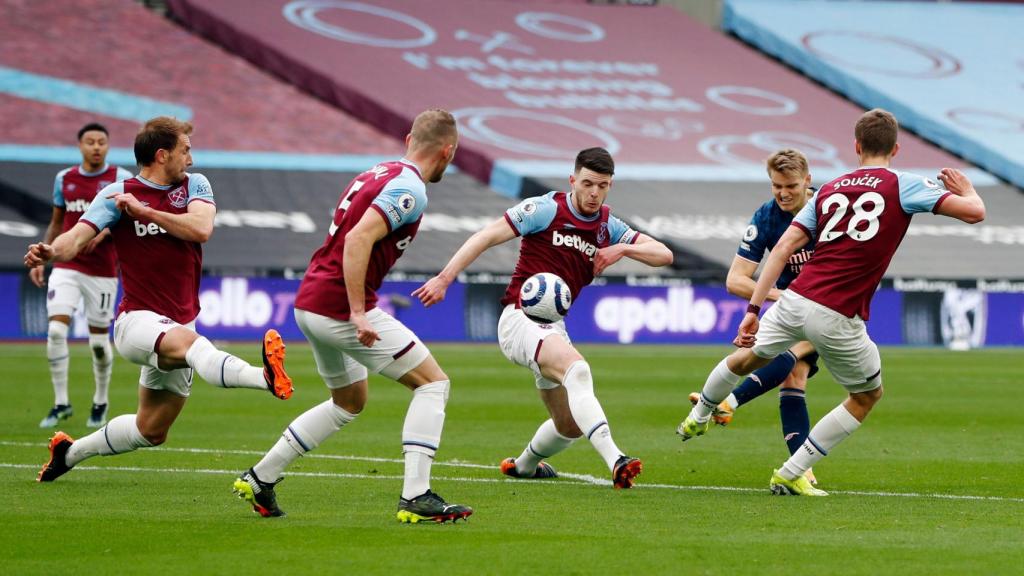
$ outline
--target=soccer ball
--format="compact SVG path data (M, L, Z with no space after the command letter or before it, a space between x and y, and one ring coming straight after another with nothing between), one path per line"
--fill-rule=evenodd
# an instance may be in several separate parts
M545 272L533 275L524 282L520 291L520 306L526 316L535 322L543 324L548 324L557 322L565 316L571 306L571 294L568 286L563 279L555 274Z

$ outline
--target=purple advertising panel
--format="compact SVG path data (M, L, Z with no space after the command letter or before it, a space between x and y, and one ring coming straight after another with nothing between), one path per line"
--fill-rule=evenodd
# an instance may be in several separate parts
M456 165L484 181L496 178L493 167L528 176L562 174L579 149L591 146L607 147L623 170L639 174L685 172L711 180L734 179L737 168L754 167L757 179L763 179L763 157L781 147L796 146L808 154L817 173L841 173L857 163L850 130L861 109L789 69L669 7L636 7L460 0L351 2L330 0L170 0L171 12L189 27L268 70L396 136L404 136L412 119L424 108L441 104L459 118L461 143ZM908 170L965 165L961 161L906 133L901 139L901 161Z
M987 293L986 312L987 323L985 344L991 346L1024 346L1024 294L1018 293Z
M718 286L637 286L610 284L587 287L573 305L566 321L571 338L578 343L726 344L732 341L747 304ZM883 345L947 346L956 350L989 346L1024 346L1024 291L987 291L973 287L949 287L943 290L909 291L881 288L873 298L868 330L874 342ZM259 339L267 328L277 328L287 340L302 341L303 337L294 321L293 306L299 279L203 277L200 290L201 312L197 320L197 331L212 339L250 341ZM494 342L504 284L452 284L444 301L426 310L411 294L420 282L385 282L380 292L379 306L397 318L426 342ZM32 286L26 274L0 273L0 340L46 339L46 291ZM71 334L75 339L88 336L80 310Z
M287 339L302 339L303 335L295 323L293 311L296 292L299 286L299 280L259 278L220 277L203 277L200 289L201 312L197 320L197 331L210 338L241 340L259 338L266 329L275 328ZM464 284L456 283L449 288L446 300L427 310L409 294L421 284L414 282L385 282L378 294L378 306L398 319L411 329L423 340L460 341L466 338L463 314Z
M683 286L642 287L612 285L584 291L574 304L566 322L570 337L577 342L640 343L697 343L717 344L731 341L735 336L748 302L729 294L723 287ZM872 319L868 324L868 331L878 344L897 344L902 342L901 327L901 295L894 291L879 291L872 303Z
M15 274L0 274L0 338L15 339L24 337L22 326L21 309L19 296L20 292L21 275Z

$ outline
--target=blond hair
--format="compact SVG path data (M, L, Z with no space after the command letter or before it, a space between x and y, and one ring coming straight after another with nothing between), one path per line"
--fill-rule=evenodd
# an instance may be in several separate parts
M804 176L809 173L809 167L807 159L803 153L795 149L782 149L771 155L766 161L766 166L769 177L774 172L799 175Z
M442 146L453 143L457 138L456 118L449 112L442 109L429 109L420 113L414 120L410 133L412 137L410 145L414 148L430 148Z

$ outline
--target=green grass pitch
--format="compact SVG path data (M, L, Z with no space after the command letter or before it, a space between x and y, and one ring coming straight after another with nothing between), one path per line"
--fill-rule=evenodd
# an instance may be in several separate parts
M306 346L292 342L287 363L298 390L287 403L255 391L215 389L197 378L191 398L164 447L87 461L51 485L35 483L49 432L36 427L52 400L43 344L1 346L0 473L4 519L0 523L0 572L7 574L609 574L1020 574L1024 565L1024 356L1018 349L955 353L942 350L884 349L885 397L863 427L815 468L823 488L834 493L825 499L772 497L766 490L770 472L786 458L774 393L742 408L733 424L683 445L673 431L688 409L686 393L697 388L728 347L582 346L593 368L597 390L619 446L645 462L636 490L612 490L604 465L585 440L550 461L559 471L573 476L545 482L505 480L496 467L502 458L517 455L545 415L528 372L507 362L495 346L431 346L453 383L442 447L434 467L434 489L448 499L476 508L468 524L402 525L394 519L402 472L399 435L410 394L398 384L373 376L367 410L352 424L295 465L277 491L287 519L261 519L230 493L232 479L258 459L296 415L328 397ZM72 346L71 397L77 414L62 427L75 438L83 435L92 393L91 366L84 345ZM138 369L118 357L111 391L112 415L134 411ZM844 396L824 370L810 385L808 399L813 423ZM257 362L255 346L230 346L231 351Z

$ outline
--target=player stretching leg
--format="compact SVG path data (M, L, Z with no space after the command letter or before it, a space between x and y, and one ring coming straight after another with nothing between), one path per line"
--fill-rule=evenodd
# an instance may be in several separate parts
M743 237L727 277L727 288L730 293L749 300L756 285L754 275L766 251L774 250L779 239L791 222L813 195L814 189L810 187L811 178L806 158L799 150L785 149L772 154L766 161L773 197L756 211ZM811 427L805 399L806 381L818 371L817 360L818 356L810 342L800 342L766 366L757 370L746 379L723 401L712 411L712 420L719 425L728 425L732 420L736 409L757 397L782 385L779 395L779 405L783 436L791 455L803 444ZM813 241L791 257L778 280L766 298L776 302L781 294L798 275L804 263L810 259L813 249ZM694 406L700 401L700 393L694 392L688 396ZM810 469L805 473L812 484L818 483Z
M113 357L108 334L112 319L118 283L116 257L112 243L106 241L110 233L105 231L89 242L73 260L55 264L48 282L44 282L44 266L36 266L29 271L30 278L36 286L48 288L47 299L48 326L47 355L55 397L54 406L40 423L40 428L53 428L73 414L68 393L69 353L67 339L70 324L80 299L84 301L95 382L95 391L87 427L97 428L105 424L108 407L108 392L113 362ZM102 124L90 123L78 130L78 141L83 163L58 172L54 183L52 216L42 242L49 245L61 233L70 230L88 208L99 190L112 183L132 177L131 172L105 163L109 147L107 130Z
M569 178L571 192L551 192L542 197L525 200L507 211L504 216L469 238L439 274L412 293L427 307L444 299L447 288L459 273L489 248L522 235L519 260L502 302L505 307L498 324L499 345L508 359L531 370L551 418L541 425L518 459L508 458L500 464L502 473L517 478L547 478L556 476L554 469L542 460L563 451L584 433L607 464L616 488L630 488L643 467L640 460L625 455L614 442L605 414L595 395L590 366L571 343L562 321L551 325L532 322L519 308L519 292L524 280L539 272L552 272L566 280L574 300L594 277L625 256L652 266L667 266L674 260L671 251L661 243L635 231L614 216L604 202L611 187L614 170L613 159L605 149L591 148L578 153L574 172Z
M368 371L379 373L407 386L413 393L402 434L406 474L396 516L403 522L459 520L473 514L471 507L447 503L430 488L431 465L441 439L450 382L424 344L408 328L375 305L382 280L416 235L427 200L425 183L438 183L456 153L458 135L454 117L444 110L429 110L418 115L406 140L407 152L402 160L379 164L356 177L343 192L325 243L313 256L296 298L295 320L311 344L318 369L332 397L298 416L264 458L235 481L233 489L263 517L285 515L277 505L275 488L287 466L356 418L366 404Z
M109 229L118 257L125 289L115 324L114 342L120 354L141 367L138 413L116 416L99 430L76 441L60 431L49 441L50 459L37 476L40 483L54 480L85 459L98 455L108 456L162 444L190 394L193 370L213 385L226 388L248 388L268 390L281 400L292 395L291 381L284 370L284 344L275 330L269 330L263 340L263 367L256 367L220 350L193 330L199 310L198 292L202 262L202 246L212 234L216 209L211 186L204 175L185 172L191 164L190 124L163 116L149 120L135 138L134 151L141 170L138 176L105 187L73 228L57 237L53 244L31 244L24 260L30 269L50 261L66 262L75 258L101 231Z
M946 189L924 177L889 169L892 158L898 153L898 125L891 113L876 108L862 115L855 127L855 146L861 167L824 185L797 216L770 254L734 343L741 348L719 363L709 376L702 391L702 401L694 406L677 431L684 441L705 433L713 410L743 376L764 365L802 339L811 341L834 377L848 392L848 398L814 425L803 445L771 476L770 487L773 494L823 496L828 494L811 486L803 473L859 427L882 395L881 360L877 347L870 339L865 328L871 298L908 228L913 214L928 211L974 224L985 218L985 205L963 172L945 167L939 176ZM790 257L812 239L816 240L814 257L759 323L760 308Z

